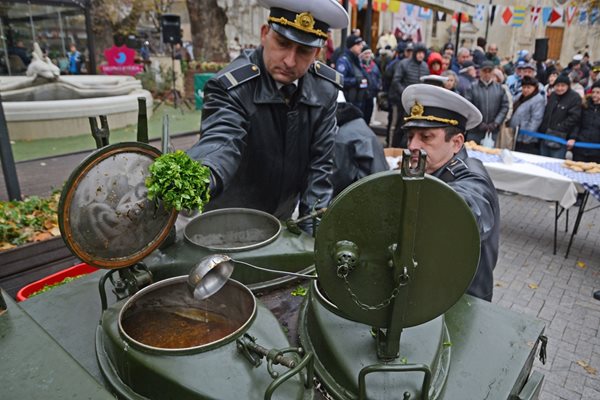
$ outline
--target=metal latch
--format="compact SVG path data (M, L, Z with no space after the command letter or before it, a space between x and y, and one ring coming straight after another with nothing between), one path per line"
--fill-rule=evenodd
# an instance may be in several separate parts
M547 336L543 335L540 335L539 337L540 343L541 341L539 356L539 360L545 365L547 357L547 346L548 340Z

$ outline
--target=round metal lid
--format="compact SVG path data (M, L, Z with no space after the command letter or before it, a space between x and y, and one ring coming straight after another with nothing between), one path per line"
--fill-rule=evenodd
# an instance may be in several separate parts
M168 234L176 219L178 213L174 210L166 210L161 203L148 199L145 183L150 165L161 153L155 148L139 142L112 144L98 150L85 159L71 174L62 192L59 204L59 226L65 243L76 256L86 263L100 268L113 269L130 266L141 260L158 247Z
M442 181L427 175L422 179L404 178L397 170L372 175L352 185L336 197L321 220L315 242L316 267L320 286L328 300L338 308L333 310L346 318L375 327L387 327L392 318L401 318L403 327L416 326L432 319L445 312L465 293L477 268L480 250L478 229L472 213L460 196ZM394 305L396 301L403 301L401 308ZM405 243L415 243L409 247Z

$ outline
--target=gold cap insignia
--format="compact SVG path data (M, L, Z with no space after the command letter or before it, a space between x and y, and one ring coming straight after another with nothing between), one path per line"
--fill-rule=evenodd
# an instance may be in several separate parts
M307 12L303 12L296 15L294 21L289 20L284 17L277 17L269 16L268 21L277 23L284 26L290 26L304 32L310 33L322 38L326 39L328 37L326 32L320 29L315 28L315 20L311 13Z
M424 120L438 122L455 126L456 126L460 123L457 120L453 119L442 118L434 115L423 115L425 111L423 105L416 101L414 105L410 108L410 116L405 117L403 121L418 120Z
M302 12L304 13L297 14L294 22L298 25L308 30L310 30L314 29L314 27L315 21L313 16L308 12Z
M419 102L415 102L415 103L411 108L411 117L422 117L422 116L424 112L424 108Z

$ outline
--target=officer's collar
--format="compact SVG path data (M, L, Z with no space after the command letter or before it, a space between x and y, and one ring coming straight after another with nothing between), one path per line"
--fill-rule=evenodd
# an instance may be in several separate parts
M279 87L274 79L269 75L263 62L263 48L259 47L255 52L256 58L255 62L259 65L260 69L263 73L261 75L261 84L257 85L254 94L254 104L264 104L285 103L279 93ZM311 106L322 106L324 99L319 99L315 93L319 90L314 84L314 80L302 78L296 81L300 91L296 101ZM306 76L312 73L311 71L314 66L311 66L305 75Z

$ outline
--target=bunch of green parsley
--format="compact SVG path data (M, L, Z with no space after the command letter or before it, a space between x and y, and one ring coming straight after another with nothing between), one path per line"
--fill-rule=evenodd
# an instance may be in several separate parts
M210 198L209 190L210 178L210 169L193 160L184 151L178 150L173 153L168 153L156 158L149 168L150 176L145 180L149 199L160 199L166 208L181 211L182 209L193 210L197 209L201 212Z

